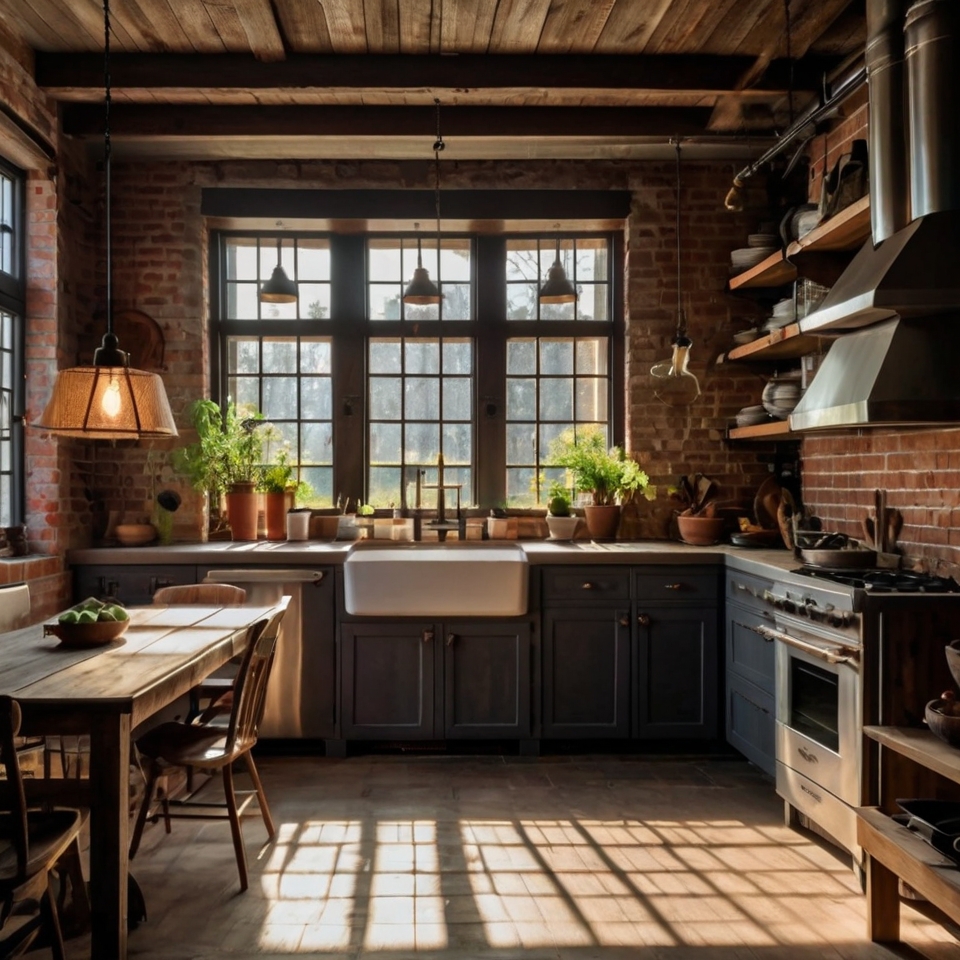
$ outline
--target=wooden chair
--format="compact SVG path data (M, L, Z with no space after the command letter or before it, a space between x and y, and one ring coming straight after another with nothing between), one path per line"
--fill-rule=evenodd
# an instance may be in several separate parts
M199 583L167 586L159 589L153 595L152 602L156 605L190 605L199 604L220 605L243 604L246 599L246 591L242 588L228 584L210 583Z
M29 585L24 583L0 587L0 634L27 626L30 619L31 605ZM42 737L17 737L16 748L22 758L31 754L42 754L44 777L50 777L49 756L46 749L46 740ZM28 769L26 776L31 775Z
M226 815L230 822L242 892L248 888L247 864L239 818L255 795L270 840L275 837L275 828L251 751L256 742L265 703L266 688L274 658L279 629L289 598L285 597L278 609L269 619L258 622L249 629L247 643L233 689L232 706L226 726L198 723L169 722L154 728L137 741L137 747L148 762L146 793L136 820L130 850L131 859L136 855L152 803L157 780L166 768L173 766L221 771L226 802ZM233 780L233 762L243 758L254 786L254 791L246 791L243 801L239 806ZM171 805L186 811L179 816L221 819L223 814L196 812L215 805L190 799Z
M246 600L246 591L242 588L228 584L212 583L173 585L159 589L154 593L152 601L154 605L191 605L198 604L221 605L243 604ZM189 692L189 706L186 718L187 722L191 722L201 714L201 701L206 700L212 704L222 698L228 699L234 683L234 677L208 677ZM225 711L229 712L229 704L224 702Z
M83 898L82 909L88 913L85 888L75 880L80 862L78 837L81 825L81 811L70 809L28 810L19 765L19 756L14 743L20 724L21 715L19 705L6 695L0 698L0 760L5 771L8 802L0 816L0 957L15 956L27 948L40 930L44 929L55 960L64 960L65 952L50 875L58 861L70 859L74 899Z

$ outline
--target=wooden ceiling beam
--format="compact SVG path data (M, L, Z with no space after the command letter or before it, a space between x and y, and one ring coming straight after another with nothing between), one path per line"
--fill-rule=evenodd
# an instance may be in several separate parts
M228 109L214 106L186 105L114 104L111 111L111 134L113 138L216 137L293 137L300 136L359 137L432 136L435 122L434 107L332 106L233 106ZM663 137L701 134L711 113L709 108L623 107L518 107L458 106L444 110L443 134L450 137L584 138L591 137ZM63 107L62 119L64 134L80 137L102 137L103 111L98 104L72 103Z
M343 88L377 91L424 89L578 89L725 92L736 91L755 62L754 57L697 55L621 56L557 55L545 56L476 55L442 56L293 55L282 61L262 61L246 55L114 54L111 59L112 86L118 92L148 89L161 99L163 89L192 89L200 91ZM36 83L49 94L75 97L87 90L92 99L101 95L103 80L101 55L36 53ZM836 64L836 59L809 59L796 63L794 81L796 90L819 90L822 74ZM751 89L783 94L787 87L787 65L774 61Z

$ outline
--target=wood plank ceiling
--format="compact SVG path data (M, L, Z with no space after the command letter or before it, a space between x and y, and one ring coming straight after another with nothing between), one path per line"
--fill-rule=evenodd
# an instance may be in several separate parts
M424 156L433 127L432 101L440 98L452 156L639 156L666 149L671 135L697 139L705 150L743 149L743 137L767 136L784 126L792 86L795 108L821 87L824 74L864 47L864 0L112 0L113 135L121 150L200 156ZM0 26L33 52L36 80L53 98L65 102L62 121L68 134L92 138L102 135L102 9L100 0L2 0ZM786 60L788 14L791 61Z

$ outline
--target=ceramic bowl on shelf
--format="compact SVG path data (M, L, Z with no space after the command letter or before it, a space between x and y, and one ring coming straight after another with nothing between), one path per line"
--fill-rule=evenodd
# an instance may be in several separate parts
M758 331L755 327L733 334L732 339L735 345L743 345L754 341L758 335Z
M960 747L960 715L947 714L941 711L951 708L955 701L942 700L938 698L927 703L925 708L924 719L932 733L942 740L955 747Z
M722 538L725 522L724 517L687 516L677 515L678 529L683 542L693 545L711 545L719 542Z

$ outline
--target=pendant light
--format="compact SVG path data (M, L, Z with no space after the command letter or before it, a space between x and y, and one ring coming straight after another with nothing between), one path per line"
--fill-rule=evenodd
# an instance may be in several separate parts
M556 241L556 249L555 260L548 272L547 279L540 288L538 298L540 303L553 304L571 303L577 301L577 292L572 282L567 277L561 262L560 237Z
M276 243L277 251L277 264L273 271L271 278L260 287L259 298L261 302L270 303L295 303L298 299L298 287L296 282L290 280L283 267L281 261L282 251L281 240L278 236Z
M429 305L440 304L443 295L436 284L430 279L428 271L422 266L421 239L418 234L417 241L417 265L411 281L404 291L402 299L404 304L415 305ZM435 204L437 239L437 262L439 266L441 238L440 217L440 152L445 148L440 127L440 100L435 97L436 121L437 134L433 146L435 165ZM420 224L415 224L417 230Z
M164 439L178 434L162 381L158 374L128 367L128 354L121 350L113 329L111 233L110 52L110 27L109 0L104 0L104 50L105 112L104 145L106 245L106 303L107 331L94 355L92 366L79 366L59 371L48 403L37 426L58 435L95 439Z
M677 327L675 336L672 342L672 354L671 359L659 362L651 368L651 375L654 379L654 394L660 401L672 406L682 407L693 403L700 395L699 381L695 375L688 370L689 352L693 342L687 335L682 299L681 242L681 148L679 138L675 142L676 154L676 201Z

